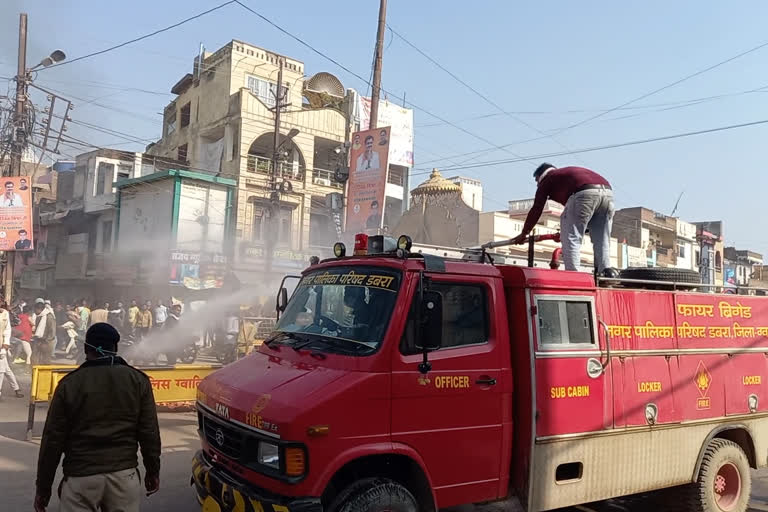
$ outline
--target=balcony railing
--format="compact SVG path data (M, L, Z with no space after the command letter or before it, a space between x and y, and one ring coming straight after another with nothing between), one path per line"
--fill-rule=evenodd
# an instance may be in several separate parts
M272 170L272 160L264 157L249 154L247 158L247 172L269 175ZM293 162L280 162L278 165L278 177L294 180L303 181L304 177L304 168Z
M334 173L328 170L315 168L312 172L312 183L316 185L327 186L337 188L343 188L343 184L338 182L334 178Z
M387 178L387 183L394 184L394 185L403 186L404 184L404 180L402 175L400 174L395 174L391 172L389 172Z

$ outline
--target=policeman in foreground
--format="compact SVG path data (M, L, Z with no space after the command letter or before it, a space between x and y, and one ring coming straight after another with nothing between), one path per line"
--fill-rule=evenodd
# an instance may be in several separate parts
M63 453L63 479L58 488L62 511L138 512L141 498L141 478L139 473L137 452L140 447L146 473L144 481L147 496L159 490L160 457L161 445L155 402L149 378L142 372L130 366L117 354L118 332L107 323L96 323L87 330L85 341L86 362L63 378L57 388L51 401L40 447L34 507L36 512L46 511L57 467Z

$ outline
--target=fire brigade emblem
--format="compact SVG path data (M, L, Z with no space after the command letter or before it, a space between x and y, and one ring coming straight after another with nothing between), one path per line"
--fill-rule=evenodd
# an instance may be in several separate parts
M420 385L425 386L429 385L431 381L428 377L424 376L419 376L417 380Z
M700 410L709 409L711 404L710 399L707 395L712 382L712 378L703 361L699 361L694 378L694 382L700 396L697 399L696 407Z
M256 400L252 408L252 412L255 416L265 409L271 399L271 395L267 394L263 394Z

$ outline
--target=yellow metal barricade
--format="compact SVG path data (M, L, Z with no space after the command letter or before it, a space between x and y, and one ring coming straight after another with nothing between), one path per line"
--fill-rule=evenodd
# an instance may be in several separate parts
M211 365L179 365L174 367L164 367L140 368L149 377L155 399L158 406L174 409L191 405L195 403L198 385L201 381L220 367ZM57 386L66 375L78 367L73 365L41 365L32 367L32 378L27 430L27 440L31 440L35 416L36 405L50 402Z

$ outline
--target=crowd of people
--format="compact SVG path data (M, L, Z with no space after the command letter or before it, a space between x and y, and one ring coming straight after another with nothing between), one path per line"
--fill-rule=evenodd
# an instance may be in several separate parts
M67 303L60 301L53 303L43 298L37 298L30 304L29 299L20 299L9 311L3 304L3 310L8 313L11 332L7 352L13 352L13 363L27 366L51 363L57 352L64 354L67 358L76 359L88 328L95 323L106 323L112 325L124 338L129 337L138 342L145 338L151 333L177 323L183 309L183 304L173 300L166 302L159 298L154 301L133 299L127 304L123 301L104 301L94 302L84 299ZM10 350L12 344L16 346L14 350ZM0 319L0 333L3 325Z

